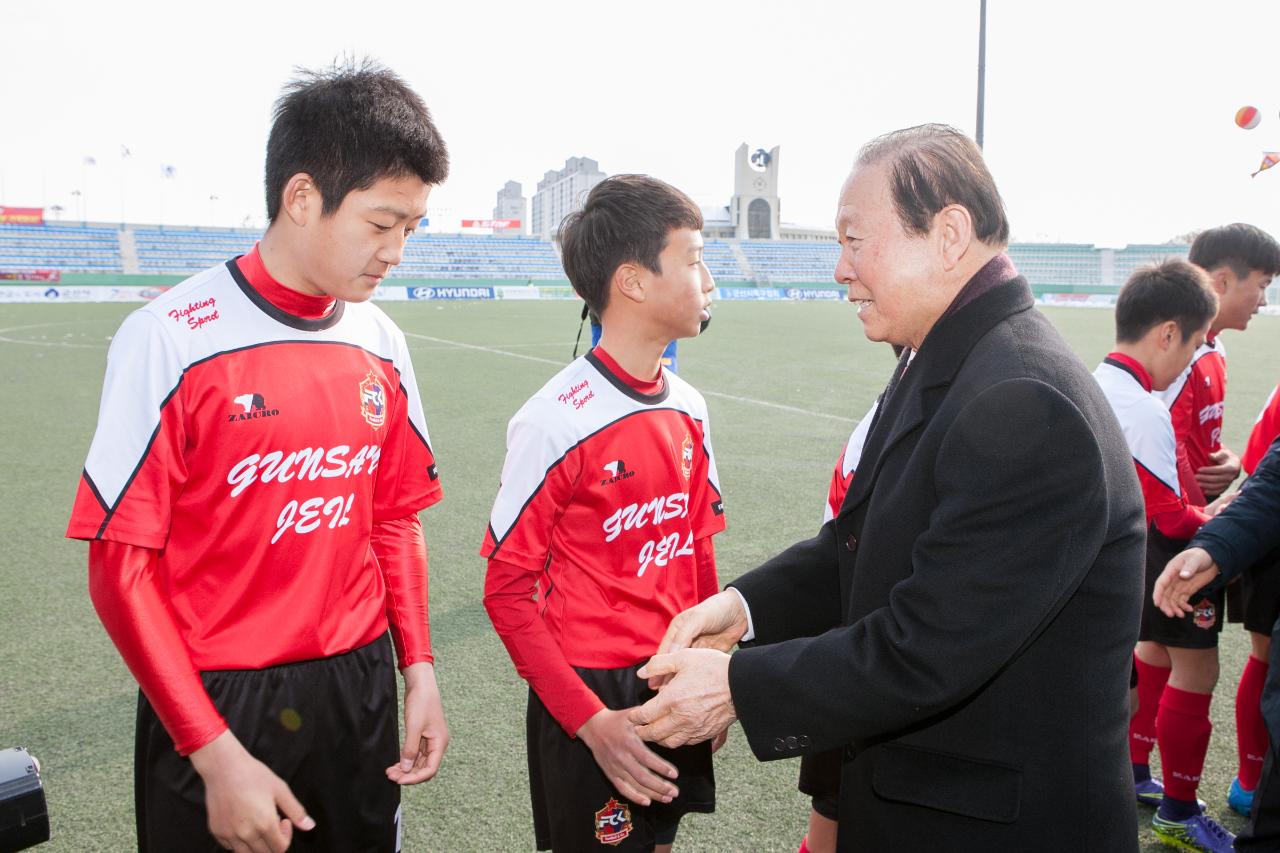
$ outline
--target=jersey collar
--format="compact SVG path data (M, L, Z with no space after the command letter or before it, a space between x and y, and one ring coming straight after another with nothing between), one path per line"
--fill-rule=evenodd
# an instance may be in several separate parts
M227 262L226 266L242 292L262 311L280 323L304 331L317 331L329 328L338 322L344 312L344 303L338 300L301 293L286 287L274 279L264 267L256 244L250 252Z
M1104 362L1128 373L1139 383L1146 392L1152 392L1153 380L1149 372L1136 360L1125 354L1117 352L1112 352L1105 357Z

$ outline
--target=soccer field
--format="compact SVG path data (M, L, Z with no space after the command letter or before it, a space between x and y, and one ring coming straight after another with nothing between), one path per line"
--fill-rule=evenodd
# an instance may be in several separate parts
M0 454L5 488L0 493L0 594L4 614L0 624L0 747L24 745L42 760L54 837L47 851L119 851L133 848L132 745L136 686L100 626L86 594L85 545L62 537L95 421L108 340L132 305L0 306ZM525 691L480 604L485 564L477 554L499 479L507 419L570 355L578 321L578 302L416 302L382 304L408 334L446 497L422 515L430 549L431 622L440 684L454 739L436 780L404 792L405 850L533 850L523 743ZM817 529L836 452L886 382L894 361L887 345L867 343L850 304L825 303L720 303L707 335L680 345L680 372L707 396L729 527L716 541L721 580L727 581ZM719 808L715 815L692 815L684 821L676 849L716 851L795 851L804 830L809 804L795 789L798 761L757 763L737 729L717 758ZM1240 452L1254 418L1280 374L1280 317L1257 317L1248 334L1226 333L1230 370L1225 442ZM1201 793L1212 813L1237 832L1244 823L1225 806L1226 789L1236 769L1232 696L1249 646L1241 627L1226 627L1222 675L1213 710L1215 727ZM1055 309L1047 313L1091 369L1109 349L1113 323L1109 310ZM1139 812L1145 847L1151 846L1148 809Z

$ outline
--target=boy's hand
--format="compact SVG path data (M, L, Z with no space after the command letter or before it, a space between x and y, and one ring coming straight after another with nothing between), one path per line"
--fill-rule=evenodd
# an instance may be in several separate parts
M429 780L436 774L448 745L450 737L432 663L421 662L410 665L402 671L405 682L404 710L405 736L400 762L386 769L387 778L400 785L413 785Z
M1210 464L1200 468L1195 473L1195 477L1199 486L1205 495L1216 496L1222 494L1238 476L1241 470L1241 464L1239 458L1225 446L1210 454L1209 460Z
M678 794L678 789L668 780L678 777L677 769L654 752L635 734L635 727L627 720L627 711L603 709L594 715L578 730L577 734L591 750L596 762L616 789L627 799L640 805L649 806L654 799L670 803Z
M257 853L282 853L290 846L294 826L301 831L310 831L316 825L284 781L249 753L229 730L190 755L190 760L204 782L210 832L221 846L230 850Z

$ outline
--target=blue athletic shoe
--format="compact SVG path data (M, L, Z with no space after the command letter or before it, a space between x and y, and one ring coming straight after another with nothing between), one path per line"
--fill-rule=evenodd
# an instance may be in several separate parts
M1243 789L1237 776L1231 784L1227 800L1230 808L1244 816L1249 818L1255 792Z
M1162 783L1159 779L1149 778L1140 782L1135 782L1134 786L1137 803L1154 807L1158 807L1163 797L1164 791Z
M1157 812L1152 821L1153 829L1158 841L1166 846L1198 853L1233 853L1235 836L1207 815L1202 814L1180 821L1162 819Z

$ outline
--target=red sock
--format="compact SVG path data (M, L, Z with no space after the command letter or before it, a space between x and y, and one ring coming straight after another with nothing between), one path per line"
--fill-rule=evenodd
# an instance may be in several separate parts
M1152 749L1156 744L1156 719L1158 706L1171 672L1171 668L1154 666L1141 660L1135 653L1134 660L1138 673L1138 710L1131 720L1129 732L1131 762L1135 764L1149 764L1149 756Z
M807 834L803 839L797 853L810 853L807 843Z
M1250 791L1256 789L1269 743L1269 736L1260 708L1260 701L1269 668L1269 664L1250 655L1243 670L1236 695L1235 712L1239 766L1237 775L1243 788Z
M1212 725L1208 716L1212 695L1188 692L1167 685L1160 700L1156 723L1158 744L1160 750L1165 794L1179 800L1194 802L1209 743Z

